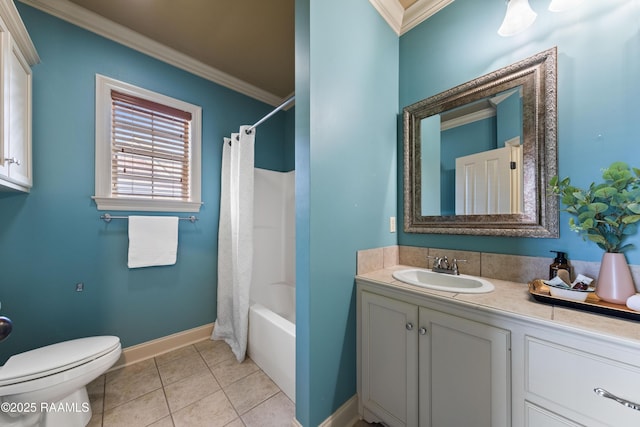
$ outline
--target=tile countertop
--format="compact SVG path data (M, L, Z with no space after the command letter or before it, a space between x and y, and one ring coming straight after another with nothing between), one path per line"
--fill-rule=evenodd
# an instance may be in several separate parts
M355 279L364 279L399 289L433 297L437 299L443 299L454 300L481 307L550 322L626 340L633 340L636 344L640 344L640 321L635 321L542 303L535 300L529 293L527 284L507 281L483 277L495 285L494 292L479 294L468 294L437 291L419 287L401 282L392 277L393 271L416 267L397 265L392 267L357 275Z

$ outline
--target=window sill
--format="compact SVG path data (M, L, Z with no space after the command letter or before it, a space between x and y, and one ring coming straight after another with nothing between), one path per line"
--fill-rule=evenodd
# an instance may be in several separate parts
M147 200L91 196L96 203L98 210L127 211L139 211L162 212L199 212L202 203L191 201L186 202L182 201L162 200Z

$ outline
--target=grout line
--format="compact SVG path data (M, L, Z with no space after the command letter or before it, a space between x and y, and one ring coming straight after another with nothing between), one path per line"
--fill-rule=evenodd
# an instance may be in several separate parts
M241 380L246 378L263 370L260 367L256 365L258 369L224 386L222 386L212 370L213 366L209 366L208 364L198 349L196 348L198 352L213 376L216 380L220 386L221 390L233 408L238 418L244 425L244 421L242 419L242 415L247 413L254 408L268 399L268 398L250 408L241 415L228 395L226 389L227 388ZM215 364L218 365L230 359L225 359ZM251 362L255 364L255 362L247 356L246 356L245 360L251 360ZM278 388L279 392L281 390Z
M103 377L102 384L102 401L100 417L100 427L104 426L104 411L106 396L106 374L102 374L101 376ZM91 405L91 400L90 403ZM93 413L92 416L93 418Z
M172 425L175 427L175 423L173 417L173 413L169 404L167 395L166 394L166 389L159 372L158 363L155 356L154 356L153 360L160 380L162 392L165 400L171 421ZM154 423L158 421L161 421L157 419Z
M281 392L280 388L276 386L279 389L274 394L267 397L261 401L252 406L242 413L243 416L255 408ZM273 380L266 375L260 368L258 371L255 371L246 376L240 379L243 379L247 378L252 375L256 375L261 372L270 379L269 380L273 382ZM236 382L232 383L233 384Z
M274 398L279 394L282 393L284 396L284 394L278 387L278 390L273 394L267 397L263 400L247 410L243 413L244 416L254 409L270 400Z
M213 367L208 364L201 352L198 348L194 346L197 353L200 357L212 376L219 385L220 389L211 394L217 393L218 391L222 392L227 400L230 404L236 415L236 419L233 420L229 423L227 425L234 422L234 421L238 420L242 423L243 427L245 424L233 403L227 394L224 387L221 385L219 380L216 376L213 371ZM218 365L224 362L229 359L225 359L218 362L214 366ZM205 398L211 395L206 395L208 396L203 397L197 401L190 404L192 405ZM173 421L173 415L172 418Z
M221 388L213 393L221 391L231 406L237 418L230 422L232 423L239 420L244 427L246 425L241 416L248 413L252 410L277 396L280 393L284 394L280 388L276 384L277 390L275 392L249 408L241 415L229 397L226 390L231 386L241 380L245 379L251 375L257 375L261 372L272 381L252 359L247 356L248 360L255 365L257 369L243 376L224 386L222 386L213 371L214 367L232 359L232 358L222 360L211 366L207 362L201 351L195 345L191 344L205 365L212 376ZM169 413L172 425L175 426L174 413L169 405L166 389L170 384L164 384L162 377L159 371L159 365L156 357L153 357L153 365L155 369L155 373L158 377L162 391ZM104 421L106 397L107 377L104 373L104 380L102 385L103 397L101 419L101 425L104 426ZM112 411L125 404L129 403L146 395L157 391L157 388L120 404L110 409ZM201 400L211 395L207 395L198 400ZM179 360L179 357L170 361ZM197 401L191 403L190 405L197 403ZM204 351L209 348L203 348ZM175 382L183 380L183 378ZM185 408L180 408L178 411ZM152 369L150 367L145 369ZM134 364L128 366L136 365Z
M225 397L230 404L237 416L237 420L238 418L243 425L244 425L244 421L242 420L241 416L236 407L228 395L225 389L225 387L229 387L232 383L225 386L221 385L218 379L212 371L212 375L215 377L218 382L220 386L220 389L225 396ZM223 362L219 362L218 364L219 364ZM210 369L211 371L211 366Z

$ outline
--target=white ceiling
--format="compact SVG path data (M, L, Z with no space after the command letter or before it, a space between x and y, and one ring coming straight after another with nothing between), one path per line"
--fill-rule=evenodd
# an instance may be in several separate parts
M277 105L294 92L294 0L235 0L231 1L189 0L19 0L25 3L86 29L145 53L195 74L272 105ZM403 34L454 0L369 0L398 35Z

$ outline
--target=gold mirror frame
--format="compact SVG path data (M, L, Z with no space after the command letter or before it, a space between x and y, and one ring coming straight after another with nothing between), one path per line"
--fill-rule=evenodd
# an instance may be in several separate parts
M404 231L408 233L457 234L530 237L558 237L558 198L548 192L548 181L557 174L557 65L557 48L555 47L403 108L404 138ZM514 214L423 216L421 210L422 185L421 176L421 137L420 128L422 119L504 91L522 85L524 174L524 213Z

